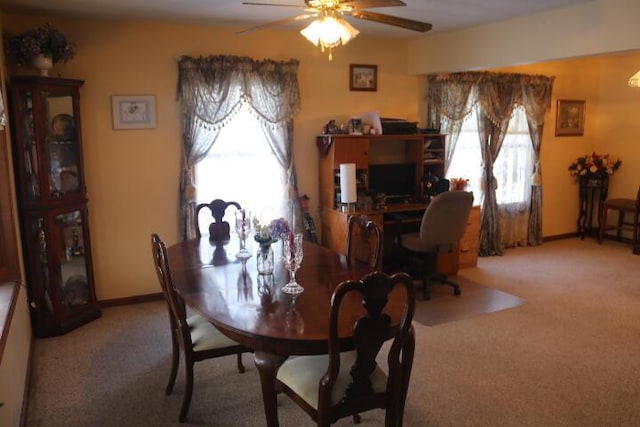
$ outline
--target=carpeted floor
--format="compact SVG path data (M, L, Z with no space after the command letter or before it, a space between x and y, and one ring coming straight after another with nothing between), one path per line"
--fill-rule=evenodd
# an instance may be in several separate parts
M629 245L606 241L601 246L591 239L568 239L533 248L519 248L506 251L504 256L480 258L478 268L462 270L460 277L487 288L526 300L525 305L427 326L416 320L416 352L405 413L406 426L447 427L505 426L510 427L639 426L640 415L640 256L632 255ZM173 395L163 395L170 364L168 318L162 302L105 309L103 317L61 337L36 340L26 427L87 426L175 426L185 383L181 371ZM264 426L258 376L250 355L243 356L248 372L238 375L233 357L207 361L196 364L194 396L186 425L229 426ZM304 412L284 396L278 397L281 426L313 426ZM384 425L382 410L363 414L362 427ZM450 298L418 303L420 315L452 300L461 304L465 300ZM466 283L461 298L474 293ZM343 419L337 426L352 425L351 419Z

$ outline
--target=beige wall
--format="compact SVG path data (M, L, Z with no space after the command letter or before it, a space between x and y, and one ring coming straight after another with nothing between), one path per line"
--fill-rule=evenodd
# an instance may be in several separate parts
M601 154L609 153L613 157L619 157L623 162L621 167L610 180L609 193L612 197L634 197L640 182L640 126L637 119L637 113L640 109L640 90L628 87L627 82L630 76L640 68L640 52L579 59L547 62L533 65L499 69L501 70L555 76L551 110L547 117L543 139L542 152L543 196L543 236L551 236L575 231L578 212L578 197L577 184L568 172L568 165L578 157L595 151ZM555 137L555 124L556 104L558 99L578 99L586 101L584 136Z
M596 0L586 3L457 31L429 34L409 41L409 54L408 69L410 74L425 74L500 67L596 55L640 49L640 27L637 22L640 15L640 2L636 0Z
M295 137L294 152L300 192L311 195L313 210L317 205L317 151L314 138L329 119L336 118L340 123L352 114L373 110L385 116L418 120L419 77L406 75L407 48L405 42L359 37L348 45L334 50L332 61L295 32L264 31L238 37L231 28L139 22L50 19L34 16L6 14L3 21L7 31L19 31L49 20L78 44L78 54L72 61L53 70L53 75L86 80L81 92L81 103L86 177L89 197L90 224L96 281L97 295L100 300L159 292L150 254L150 233L157 232L170 244L177 240L177 198L180 157L180 124L176 102L177 62L181 55L229 54L281 60L300 59L299 76L303 108L295 119ZM152 130L112 131L110 95L152 94L157 96L158 126ZM349 63L378 64L378 92L350 92L348 88Z

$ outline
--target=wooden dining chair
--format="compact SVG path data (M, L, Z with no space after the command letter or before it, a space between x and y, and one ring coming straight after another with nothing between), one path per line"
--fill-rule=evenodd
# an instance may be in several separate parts
M353 416L359 421L359 413L378 408L386 409L385 426L402 426L402 422L415 346L414 330L411 324L415 306L414 287L411 278L405 273L399 273L389 276L382 272L374 272L366 275L360 280L349 280L341 283L334 292L331 301L329 343L329 355L302 356L286 360L277 373L277 387L303 409L320 426L327 426L343 417ZM403 315L395 329L388 314L384 312L391 292L397 288L403 289L404 301ZM352 327L355 351L340 352L339 325L346 323ZM376 364L376 358L386 340L392 340L388 355L385 359L387 363L387 374ZM362 318L340 307L343 301L362 301Z
M622 232L625 230L631 231L632 235L631 239L634 253L640 254L640 187L639 185L635 199L625 198L614 198L605 200L603 204L602 214L600 220L600 228L598 237L598 241L601 245L603 239L608 231L616 230L616 237L619 242L622 238ZM617 219L616 223L612 225L607 223L607 218L610 210L617 211Z
M304 195L299 197L299 200L303 216L302 219L304 231L304 240L310 241L314 243L318 243L318 239L316 229L315 222L310 212L309 207L309 203L310 197L306 194L302 194Z
M215 199L209 203L202 203L197 205L195 211L195 228L197 238L201 238L201 232L199 222L200 211L205 208L209 209L212 217L214 221L209 225L209 237L211 241L219 242L228 241L230 238L230 226L228 222L223 220L226 210L230 206L234 206L237 210L241 210L241 205L233 200L228 202L221 199Z
M347 225L346 252L347 258L369 264L372 268L378 268L381 262L381 259L383 247L382 232L379 226L375 222L365 215L360 215L356 214L349 217Z
M155 232L152 236L152 247L154 262L159 280L168 308L171 331L172 349L172 365L168 383L164 392L168 395L172 392L177 374L181 349L184 356L186 381L185 391L179 417L179 422L185 422L189 408L193 389L193 369L195 362L218 357L236 354L238 371L242 374L245 370L242 361L241 353L251 351L228 338L205 319L197 314L187 317L184 301L176 291L173 284L167 258L166 246L159 236Z

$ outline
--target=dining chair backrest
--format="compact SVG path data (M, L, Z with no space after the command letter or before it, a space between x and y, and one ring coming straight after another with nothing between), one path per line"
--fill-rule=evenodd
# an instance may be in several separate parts
M209 225L209 236L210 240L218 242L224 241L228 241L230 237L230 226L228 222L223 220L226 210L229 206L233 206L238 210L242 209L240 204L234 201L230 201L228 202L221 199L215 199L209 203L202 203L197 205L195 211L195 219L196 237L201 238L201 232L199 224L199 219L200 211L205 208L209 209L214 221Z
M395 419L394 425L400 425L405 404L415 345L415 340L412 322L415 306L414 285L410 277L405 273L396 273L390 276L382 272L374 272L366 275L360 280L343 281L334 291L331 302L329 345L329 366L319 385L318 418L333 422L339 418L369 409L378 408L387 408L387 419ZM340 339L339 332L340 316L353 316L353 313L341 309L341 304L349 298L352 293L357 294L357 299L362 301L364 315L355 321L353 330L356 352L355 362L350 369L352 380L338 404L332 404L332 394L340 369ZM387 376L386 387L382 390L375 390L371 380L372 374L377 367L376 358L384 343L391 338L392 342L387 358ZM392 291L401 287L405 294L403 314L398 325L394 326L390 317L384 310ZM325 425L319 420L319 425Z
M152 236L152 247L156 271L169 311L170 321L172 329L178 333L182 344L188 348L192 345L188 326L186 320L186 310L184 302L175 289L172 280L167 255L166 246L158 234L154 233Z
M346 253L347 258L369 264L373 268L378 268L381 260L382 250L382 233L380 227L372 220L368 216L356 214L349 217L347 226Z

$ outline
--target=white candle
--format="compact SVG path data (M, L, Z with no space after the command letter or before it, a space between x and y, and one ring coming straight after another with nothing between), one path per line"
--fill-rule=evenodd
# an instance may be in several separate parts
M353 163L349 163L345 164L340 164L340 178L341 200L342 203L355 203L357 200L356 175L356 165Z

